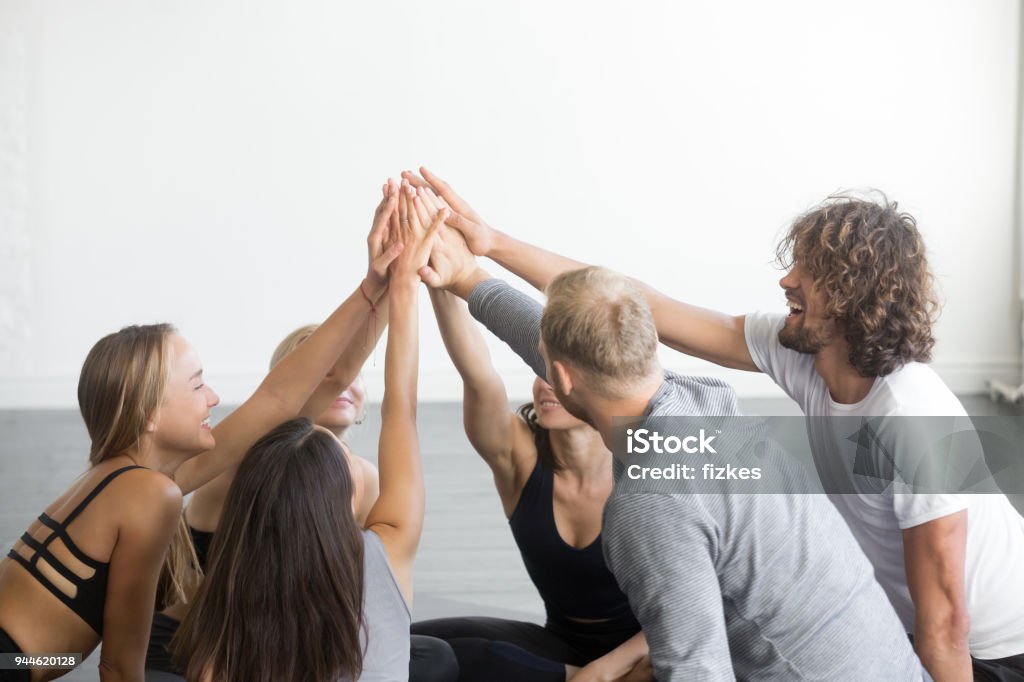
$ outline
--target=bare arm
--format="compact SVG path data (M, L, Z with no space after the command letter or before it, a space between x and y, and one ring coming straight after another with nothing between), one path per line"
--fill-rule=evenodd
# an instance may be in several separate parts
M519 434L516 428L517 417L510 409L505 387L500 377L491 364L486 344L465 304L454 295L443 290L431 289L430 295L444 344L464 383L463 413L466 432L472 445L492 470L496 486L508 513L511 502L517 497L530 463L518 463L515 458L516 452L522 453L523 449L514 447Z
M385 391L382 406L382 426L379 446L380 494L366 521L367 528L377 533L381 539L398 582L408 602L412 602L412 566L421 533L425 500L422 467L416 428L418 353L418 310L419 268L426 265L431 245L446 212L441 212L428 230L420 224L415 211L406 207L414 201L403 194L399 208L403 219L401 231L405 249L395 262L391 278L390 329L385 360Z
M386 203L393 192L397 193L399 187L390 180L383 186L384 202L378 207L373 226L367 238L368 258L368 267L363 295L369 299L366 319L361 322L360 332L338 357L334 366L300 411L300 415L315 420L356 378L386 327L389 319L388 266L396 256L400 247L390 236L398 234L398 215L393 206L389 209Z
M967 534L967 510L962 511L907 529L903 531L905 566L909 589L915 608L914 647L925 667L936 682L967 681L972 680L972 669L968 643L969 625L964 583L964 568Z
M644 293L654 319L660 342L680 352L728 367L750 371L760 371L754 362L748 349L744 332L745 316L733 316L678 301L634 279Z
M653 314L660 341L675 350L729 367L758 372L747 348L743 328L744 316L730 316L677 301L634 279L642 289ZM403 173L403 177L420 186L430 186L454 212L447 223L463 234L470 249L475 255L488 257L542 291L561 273L587 266L583 263L524 242L489 226L446 182L425 168L421 168L422 178L410 173Z
M352 453L350 460L353 464L353 474L361 477L362 489L358 507L354 509L357 522L364 527L371 508L375 505L380 493L379 472L372 463Z
M145 659L159 576L163 562L180 517L182 498L181 490L165 476L150 470L125 473L124 479L131 477L132 494L128 496L122 509L125 522L118 528L118 537L110 559L109 572L104 610L104 627L99 669L102 682L142 682Z
M372 290L372 283L364 279L362 292L357 288L308 339L273 368L251 397L214 428L216 447L181 464L174 476L184 494L197 489L221 474L234 468L255 441L275 426L298 415L337 360L340 348L348 348L369 318L370 308L363 296L379 297L381 290ZM386 222L397 201L397 190L382 201L375 220ZM397 248L389 253L391 259L397 256Z

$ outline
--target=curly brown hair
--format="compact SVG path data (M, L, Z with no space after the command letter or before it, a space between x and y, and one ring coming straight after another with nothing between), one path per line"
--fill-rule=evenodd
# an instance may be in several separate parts
M878 192L878 202L844 194L832 195L822 204L796 220L776 249L777 262L785 269L797 262L809 273L826 298L825 316L835 319L849 346L849 362L864 377L886 376L910 361L929 362L935 341L931 329L940 307L934 291L934 279L928 267L924 243L914 218Z

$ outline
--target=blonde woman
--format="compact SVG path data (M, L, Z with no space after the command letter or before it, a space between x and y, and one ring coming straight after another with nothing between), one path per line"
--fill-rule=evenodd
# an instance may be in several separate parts
M371 319L373 306L386 287L387 266L403 250L399 243L384 249L390 217L397 203L397 187L391 186L378 207L370 237L371 267L359 286L298 349L276 366L243 405L211 430L209 413L219 399L203 379L203 369L196 350L169 325L132 326L102 338L91 350L83 366L78 389L79 404L91 441L89 470L39 516L0 564L0 653L80 652L87 657L102 641L99 669L101 681L143 680L145 652L162 565L168 557L167 599L184 599L188 566L195 558L181 512L182 497L237 465L243 454L261 436L285 420L323 409L307 405L338 358L339 348L347 348ZM61 676L66 670L0 670L0 681L35 682Z

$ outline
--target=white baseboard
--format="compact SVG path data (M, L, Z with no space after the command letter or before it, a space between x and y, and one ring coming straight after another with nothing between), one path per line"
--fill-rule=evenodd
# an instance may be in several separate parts
M53 377L3 377L0 383L0 409L77 409L77 376L57 376ZM933 367L952 390L960 395L988 393L987 382L994 379L1015 386L1021 383L1021 362L961 361L935 363ZM741 398L785 397L782 391L765 375L722 368L704 363L680 363L667 368L678 372L718 377L732 384ZM458 402L462 400L462 383L455 370L421 370L419 388L419 399L423 402ZM226 404L239 404L249 395L263 377L259 375L211 375L207 378ZM524 367L501 370L512 402L529 399L534 375ZM379 402L383 391L383 365L364 370L369 402Z

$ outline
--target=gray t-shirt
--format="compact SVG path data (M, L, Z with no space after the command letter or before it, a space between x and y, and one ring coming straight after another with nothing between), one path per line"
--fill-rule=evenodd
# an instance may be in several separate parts
M380 537L374 531L364 530L362 534L364 542L364 610L361 631L365 649L362 673L359 678L359 682L394 682L398 680L407 680L409 674L411 613L393 573Z
M823 496L752 494L684 495L641 493L622 494L618 484L605 509L602 533L606 560L646 634L656 677L660 680L871 680L906 681L922 679L922 668L893 609L873 576L871 567L840 517ZM469 300L472 315L513 348L542 378L546 372L537 348L541 305L499 280L488 280L476 286ZM720 380L666 373L665 381L651 400L644 417L740 415L733 389Z

